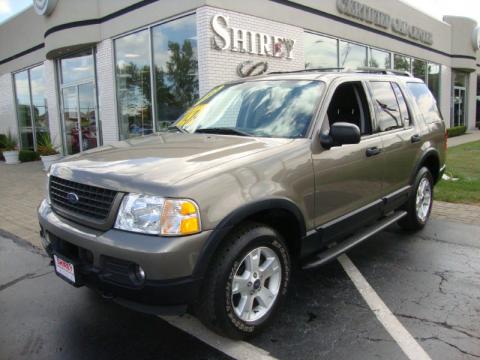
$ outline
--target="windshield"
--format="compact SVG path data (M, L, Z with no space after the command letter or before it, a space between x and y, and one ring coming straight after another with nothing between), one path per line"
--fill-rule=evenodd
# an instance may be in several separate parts
M198 132L250 136L296 138L305 136L313 116L316 106L324 88L324 83L319 81L249 81L242 83L218 86L212 90L181 116L172 127L191 133Z

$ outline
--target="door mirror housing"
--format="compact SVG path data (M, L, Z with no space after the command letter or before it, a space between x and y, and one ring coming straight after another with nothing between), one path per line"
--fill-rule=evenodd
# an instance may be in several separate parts
M358 126L351 123L343 122L337 122L330 126L329 134L321 133L320 136L320 140L321 144L325 149L329 149L335 146L340 146L348 144L356 144L360 142L361 135L360 130Z

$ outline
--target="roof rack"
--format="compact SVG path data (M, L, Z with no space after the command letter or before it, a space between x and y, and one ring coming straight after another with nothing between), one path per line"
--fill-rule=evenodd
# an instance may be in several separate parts
M373 73L389 75L398 75L402 76L413 77L413 76L410 72L401 70L396 70L383 68L367 67L360 67L356 69L356 72L369 73Z
M269 74L278 74L293 73L312 72L319 72L338 71L342 71L346 69L342 67L330 67L328 68L312 68L296 70L286 71L277 71L267 73Z

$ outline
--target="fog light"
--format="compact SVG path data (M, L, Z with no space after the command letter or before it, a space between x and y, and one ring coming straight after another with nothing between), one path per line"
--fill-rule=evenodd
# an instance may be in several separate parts
M139 283L143 283L145 279L145 272L141 266L137 265L135 267L135 275L136 279Z

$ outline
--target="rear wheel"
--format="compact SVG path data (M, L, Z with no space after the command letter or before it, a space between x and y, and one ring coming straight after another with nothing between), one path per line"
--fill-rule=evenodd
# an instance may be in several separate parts
M428 220L430 215L433 202L433 178L428 168L422 167L417 174L412 192L404 208L407 212L407 216L398 221L400 226L408 230L418 230L424 227Z
M277 311L286 294L290 276L290 261L288 251L280 235L269 227L259 224L250 223L242 226L229 236L224 245L215 256L216 263L212 264L206 277L200 300L196 306L195 313L205 324L220 334L239 339L254 335L263 329L270 321Z

